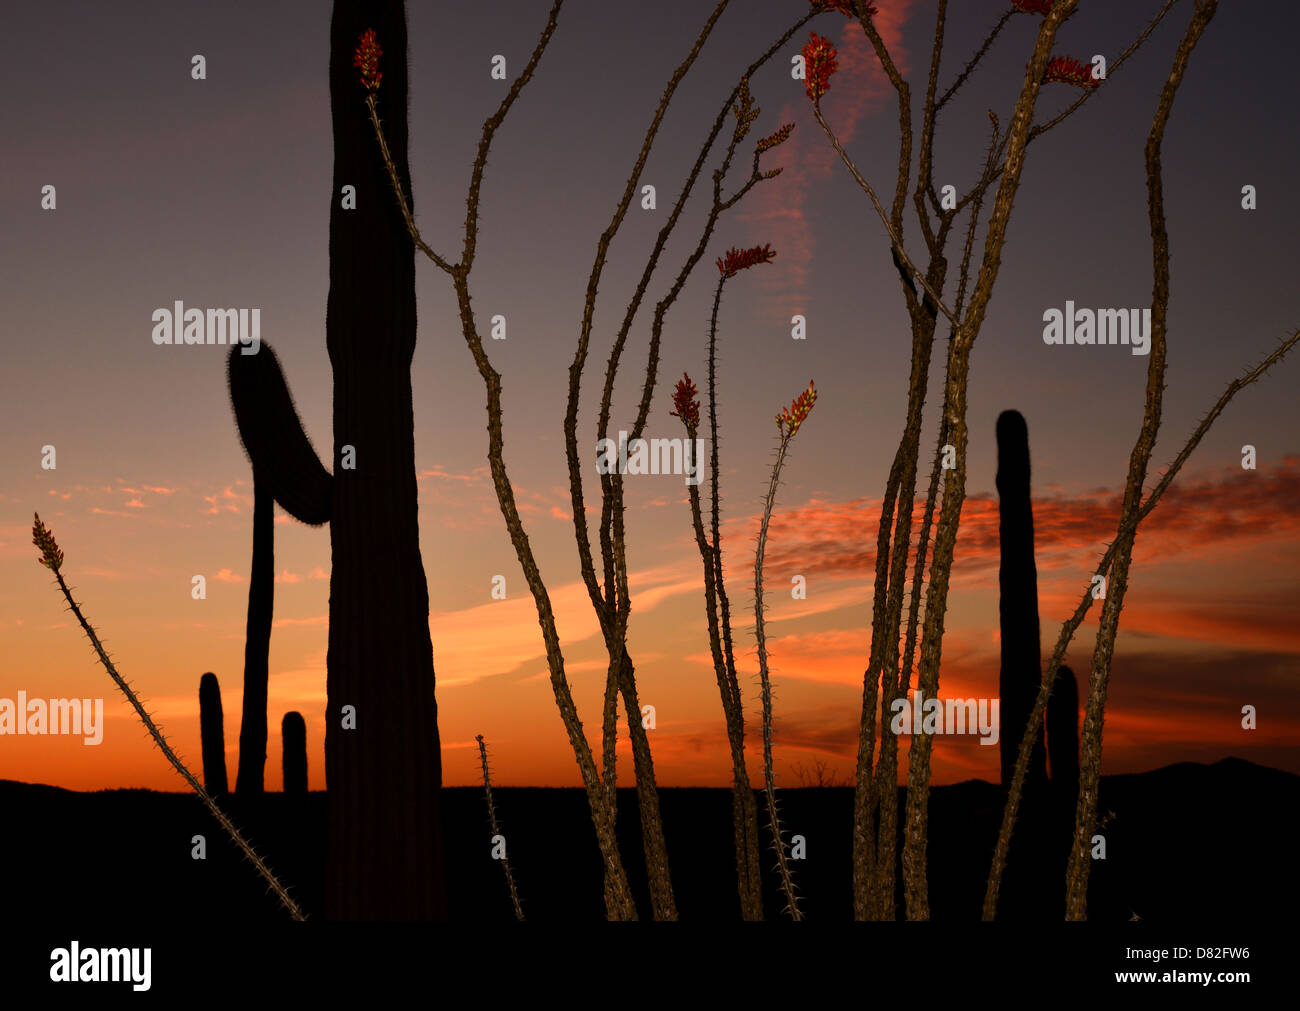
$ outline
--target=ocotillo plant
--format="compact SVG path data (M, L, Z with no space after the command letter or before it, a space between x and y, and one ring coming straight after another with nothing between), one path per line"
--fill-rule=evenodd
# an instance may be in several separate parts
M33 526L33 542L41 551L39 562L51 571L63 596L91 643L101 663L134 709L152 738L169 762L198 795L221 826L257 870L295 920L305 920L305 916L284 886L214 801L212 797L176 754L136 694L117 670L96 633L73 598L61 571L65 558L52 533L36 514Z
M494 847L500 838L501 852L498 858L504 873L516 918L521 923L525 919L513 873L510 866L505 848L505 839L500 830L493 798L485 738L480 734L475 737L479 749L489 821Z
M724 284L742 270L772 261L776 252L767 244L746 249L732 248L716 261L719 272L710 318L708 349L708 371L711 491L711 538L705 535L698 486L689 485L689 497L697 544L704 564L706 616L711 651L723 707L733 771L733 829L739 892L743 917L747 920L762 920L762 893L758 852L756 807L744 756L744 712L734 658L729 599L725 586L720 529L719 441L718 437L716 364L719 311ZM700 409L695 388L687 373L674 390L672 415L680 418L687 430L689 446L694 446L700 420ZM758 153L779 145L789 136L793 127L788 125L758 142Z
M918 687L929 697L937 696L949 579L965 487L969 360L995 286L1011 212L1030 143L1065 120L1100 89L1052 54L1058 30L1075 9L1078 0L1060 0L1052 5L1015 1L949 85L939 89L939 70L945 42L947 0L938 0L928 78L919 104L920 128L914 130L914 94L875 22L877 8L864 0L813 1L813 9L856 19L897 97L899 120L898 172L891 197L883 204L827 122L821 102L839 65L832 42L814 33L804 51L807 94L812 101L814 116L882 223L909 315L912 357L905 421L884 492L876 540L871 642L860 723L853 842L854 913L858 919L894 918L897 805L897 738L886 732L891 705L908 690L919 632ZM1005 131L992 113L993 137L977 182L954 202L941 201L935 181L936 128L941 112L979 68L1006 24L1018 14L1042 15L1022 88ZM908 918L929 918L926 860L931 737L921 733L910 747L903 870ZM939 435L916 561L907 632L903 635L903 605L912 543L919 446L935 331L941 315L950 335ZM1081 96L1057 117L1035 125L1033 118L1042 86L1053 80L1081 86ZM947 242L959 215L970 211L954 309L944 303L942 293L948 273ZM910 191L926 256L919 267L904 245L904 216ZM939 497L939 473L944 481L921 627L920 597L931 522ZM1110 77L1148 37L1173 3L1169 0L1133 44L1110 63ZM984 197L995 188L981 257L971 260ZM881 726L879 763L875 762L877 715ZM952 455L956 466L939 466Z
M791 441L815 404L817 394L811 381L809 387L775 417L781 437L765 499L755 555L755 601L756 635L761 689L765 792L773 841L782 888L787 900L787 910L796 922L803 919L797 900L779 819L772 752L773 718L771 685L766 644L763 593L763 567L768 527L773 509L781 470Z
M733 768L733 831L738 889L743 919L762 920L761 872L758 863L757 821L756 806L745 763L743 705L733 660L729 666L719 619L719 588L722 582L718 572L716 542L710 543L704 527L698 484L689 484L688 488L690 508L696 541L703 563L707 628L712 659L721 697ZM681 418L687 432L688 446L694 446L700 420L700 407L696 388L687 373L677 384L673 397L674 409L672 415Z
M209 794L215 797L228 793L228 784L224 745L224 725L222 704L219 683L214 673L206 672L201 677L199 695L200 704L201 746L204 783Z
M1001 663L999 680L1001 781L1004 788L1010 785L1021 739L1028 724L1041 680L1041 654L1037 575L1035 560L1029 447L1026 421L1018 411L1010 410L1000 413L996 423L997 455L996 485L999 495L1000 527L1000 633ZM1046 758L1041 729L1033 745L1027 776L1029 786L1046 780Z
M232 397L255 472L271 473L275 497L290 513L310 522L330 521L332 559L327 677L326 776L328 787L327 914L336 919L428 919L447 915L440 821L441 764L426 581L419 547L410 368L416 340L413 243L400 217L391 213L389 166L408 193L406 18L402 3L337 0L332 15L329 69L334 155L330 226L330 283L326 320L326 345L333 370L334 478L303 454L311 455L275 365L231 360ZM242 372L274 389L276 396L262 403L239 401ZM369 93L386 125L386 144L378 150L362 97ZM283 427L267 433L245 423L263 410L284 419ZM307 480L297 487L279 469L284 455ZM389 50L380 94L376 30Z
M281 731L282 737L282 762L283 792L287 795L304 795L307 791L306 723L301 714L295 711L289 711L282 719Z
M501 378L484 347L472 306L470 279L477 247L480 192L493 138L536 69L556 26L563 0L555 0L538 41L525 66L484 126L471 173L461 259L454 263L439 255L422 239L405 195L407 188L392 159L376 101L381 76L375 33L367 30L355 58L368 93L366 103L380 152L385 159L399 210L415 245L452 280L464 336L485 385L488 421L488 460L499 505L538 612L555 699L579 766L605 868L606 913L613 919L637 918L616 838L615 773L617 702L621 693L628 716L652 905L655 918L674 919L676 914L648 740L641 724L634 669L625 644L631 599L627 576L621 475L603 475L600 543L605 579L603 589L597 580L588 531L576 432L578 401L594 315L596 294L610 246L636 194L649 153L675 91L690 69L730 0L719 0L665 88L612 219L600 237L588 285L577 352L571 369L565 433L574 521L583 576L610 656L602 721L603 769L598 768L572 699L550 598L515 501L504 457ZM719 217L761 181L773 178L781 170L759 171L761 148L754 151L749 177L728 197L722 187L737 148L758 113L748 94L748 78L779 51L813 12L808 12L748 68L723 105L651 252L621 325L607 367L598 428L599 439L607 437L615 377L626 340L660 258L728 116L733 111L737 122L719 168L712 173L713 199L700 238L664 296L655 304L646 376L631 439L639 439L649 416L657 374L658 353L665 317L703 254Z

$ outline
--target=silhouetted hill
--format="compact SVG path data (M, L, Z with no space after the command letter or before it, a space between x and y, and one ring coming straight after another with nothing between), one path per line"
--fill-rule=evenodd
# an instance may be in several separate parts
M37 919L160 918L234 923L287 917L194 795L140 790L84 792L0 780L0 858L6 868L5 906L30 910ZM1234 758L1209 765L1182 763L1140 774L1103 777L1100 800L1107 859L1092 864L1090 919L1164 921L1212 918L1244 921L1300 901L1300 873L1291 857L1290 816L1300 803L1300 777ZM603 918L601 865L583 790L500 787L493 790L526 915L535 920ZM662 810L679 910L683 919L738 919L728 789L662 788ZM931 790L929 862L932 913L935 920L978 920L992 846L1001 814L1000 786L970 781ZM295 798L276 793L253 799L228 796L220 802L313 918L319 918L323 898L325 794ZM806 838L807 859L793 864L804 910L811 920L849 920L851 788L798 788L781 790L787 831ZM447 861L454 919L507 920L513 916L499 864L492 860L483 793L474 787L444 790ZM1061 813L1044 809L1016 832L999 917L1006 919L1060 919L1064 899L1064 866L1069 829ZM649 912L634 790L619 790L619 830L627 867L645 917ZM768 876L767 917L778 919L784 904ZM207 860L191 859L193 835L206 836ZM1257 874L1266 874L1266 891L1247 884Z

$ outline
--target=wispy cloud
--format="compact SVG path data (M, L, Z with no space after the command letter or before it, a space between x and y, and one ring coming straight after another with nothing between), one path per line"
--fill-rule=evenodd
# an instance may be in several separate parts
M809 197L837 168L838 159L812 114L801 88L798 98L783 102L777 124L796 123L795 134L764 163L766 169L782 167L781 177L759 188L746 200L739 218L747 223L753 242L769 242L779 251L773 269L762 271L763 299L771 311L796 313L807 287L817 242L807 215ZM838 30L828 23L821 31L836 38L839 66L830 90L822 102L823 114L846 148L853 140L862 121L894 99L891 85L857 19L846 19ZM912 0L896 0L877 13L874 22L901 74L909 70L909 56L901 31L911 12ZM860 213L871 214L864 194Z

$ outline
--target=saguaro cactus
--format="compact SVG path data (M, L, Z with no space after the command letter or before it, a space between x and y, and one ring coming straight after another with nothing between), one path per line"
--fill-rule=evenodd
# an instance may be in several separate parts
M283 790L286 795L301 795L307 792L306 726L303 716L295 711L290 711L283 717L281 726L282 740L282 756Z
M1075 675L1069 666L1061 666L1046 707L1045 716L1048 755L1053 792L1060 798L1062 806L1072 811L1075 805L1079 776L1078 690Z
M219 682L213 672L205 672L201 678L199 691L203 773L205 786L208 794L215 797L228 793L228 784L224 748L224 724Z
M1001 781L1004 788L1010 785L1020 744L1034 707L1041 680L1040 633L1032 508L1030 497L1030 463L1026 420L1018 411L1010 410L1000 413L996 426L998 454L997 486L1000 505L1000 610L1001 662L999 684ZM1032 751L1026 777L1027 784L1040 783L1046 779L1046 755L1040 731Z
M427 588L419 547L410 368L416 337L414 246L400 214L392 205L387 169L376 145L352 60L358 37L373 28L385 49L383 88L378 98L391 158L408 193L406 31L404 7L398 0L337 0L331 24L330 82L334 153L330 222L330 277L325 340L334 375L333 416L335 475L325 474L302 431L278 366L264 343L258 355L231 354L230 386L240 433L258 476L269 482L274 497L289 513L309 523L330 522L332 557L327 684L326 775L328 793L326 914L341 919L426 919L446 916L446 901L440 823L441 766ZM355 188L355 208L343 208L343 187ZM276 419L268 429L257 419Z
M269 668L269 654L274 596L274 500L266 479L260 479L255 467L254 481L253 542L246 628L243 691L236 793L242 795L263 793L267 738L267 707Z

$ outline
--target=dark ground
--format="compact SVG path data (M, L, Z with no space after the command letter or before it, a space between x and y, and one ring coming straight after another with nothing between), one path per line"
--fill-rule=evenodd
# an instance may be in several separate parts
M219 922L278 921L288 917L194 795L135 790L83 793L0 780L0 866L6 867L4 903L8 910L46 910L70 918L137 918ZM1106 859L1093 862L1089 908L1092 920L1164 922L1212 918L1244 923L1300 902L1300 881L1289 826L1300 801L1300 777L1235 759L1210 765L1178 764L1143 774L1103 777L1099 810L1105 821ZM496 805L526 914L530 920L603 918L601 864L584 793L579 789L495 788ZM683 920L737 920L729 790L664 788L660 795L678 908ZM932 915L935 920L977 920L1002 803L997 785L972 781L931 791L929 867ZM780 791L786 833L806 836L807 859L793 863L803 911L811 921L850 920L851 788L793 788ZM313 919L319 919L323 896L325 793L295 799L273 792L255 801L228 796L220 802ZM489 828L481 789L444 790L444 826L453 919L496 920L513 916L500 864L490 858ZM1063 832L1027 823L1014 839L999 918L1057 920L1062 916L1068 828ZM634 790L620 790L619 829L626 865L644 917L650 916ZM778 918L784 906L773 873L768 876L767 916ZM207 860L190 858L195 833L207 838ZM765 807L759 795L760 830L768 840Z

